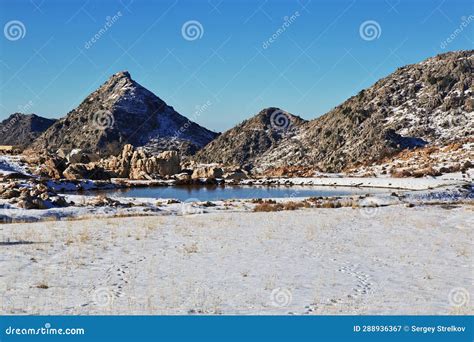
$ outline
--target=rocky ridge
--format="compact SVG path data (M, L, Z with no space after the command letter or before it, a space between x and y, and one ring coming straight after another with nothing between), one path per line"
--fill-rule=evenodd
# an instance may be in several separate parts
M420 63L403 67L345 102L328 113L303 125L292 140L285 140L277 147L260 156L256 162L262 169L278 166L278 164L311 166L322 171L340 171L350 167L372 163L406 149L432 145L444 145L474 136L474 50L449 53L430 58ZM286 150L304 147L300 157L288 157Z
M272 134L268 134L268 127L248 124L253 118L224 133L197 154L196 159L201 162L234 163L240 165L252 165L255 172L265 172L276 168L295 167L308 170L328 172L337 172L360 165L371 164L398 153L402 150L434 145L442 146L474 136L474 50L447 53L430 58L420 63L401 67L390 75L380 80L368 89L363 90L326 114L308 122L301 121L293 125L290 134L280 135L278 139L272 139ZM289 115L286 121L292 121Z

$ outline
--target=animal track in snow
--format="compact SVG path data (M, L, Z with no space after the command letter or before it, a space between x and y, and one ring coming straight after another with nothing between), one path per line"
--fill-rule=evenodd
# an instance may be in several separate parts
M364 272L359 269L359 265L355 264L349 264L338 269L338 271L344 273L348 274L356 279L356 286L352 289L352 293L348 295L349 297L358 298L362 296L367 294L373 290L373 286L374 284L372 280L371 276Z

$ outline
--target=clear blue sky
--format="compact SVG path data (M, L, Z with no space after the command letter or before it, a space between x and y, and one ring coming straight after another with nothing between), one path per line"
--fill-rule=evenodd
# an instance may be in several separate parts
M0 0L0 21L4 32L0 39L0 120L17 111L33 112L46 117L61 117L78 105L82 99L117 71L128 70L134 79L155 93L182 114L192 118L197 107L208 103L205 110L194 119L199 123L216 131L224 131L268 106L279 107L307 119L315 118L403 65L417 62L442 52L474 48L474 9L474 1L464 0L351 0L301 1L229 0L162 0L91 0L87 1L33 0ZM203 34L192 41L193 36L182 37L182 25L191 20L199 21ZM381 27L375 36L361 36L360 25L371 19ZM117 20L87 49L85 44L106 25L107 18L115 15ZM5 30L11 20L19 20L24 26L19 32ZM274 33L276 39L265 48L264 44ZM284 24L286 18L289 23L283 32L276 33ZM451 42L445 40L455 34Z

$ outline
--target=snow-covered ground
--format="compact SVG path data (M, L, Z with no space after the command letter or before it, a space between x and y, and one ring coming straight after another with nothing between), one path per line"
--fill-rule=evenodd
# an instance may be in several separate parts
M20 160L22 158L19 156L0 155L0 176L8 175L9 174L13 173L28 174L24 165L23 166Z
M250 179L241 181L242 185L251 184L258 185L263 184L286 185L284 184L299 185L332 186L369 187L393 189L416 190L423 190L452 185L466 183L470 183L461 178L461 172L444 177L407 178L370 177L347 177L341 176L305 178L282 178L262 179L254 180Z
M474 314L472 300L474 279L473 258L473 205L405 207L401 204L367 211L363 208L315 209L262 213L239 212L199 214L192 215L115 218L0 225L0 313L5 314L414 314Z
M75 204L67 207L36 210L17 208L6 199L0 199L0 216L4 222L39 221L34 223L0 224L0 314L473 314L472 300L474 277L472 248L474 223L472 178L460 173L437 177L411 178L363 178L323 175L319 178L284 178L245 180L254 184L380 187L388 190L364 195L309 200L295 197L272 199L276 202L305 202L305 208L275 212L252 212L260 204L250 200L235 200L208 202L181 202L169 199L112 197L107 199L84 195L72 190L97 188L98 184L90 181L48 183L48 187L60 191L72 191L64 196ZM340 204L323 208L325 201ZM11 169L12 161L3 163ZM23 171L14 167L9 172ZM114 184L100 184L106 188Z

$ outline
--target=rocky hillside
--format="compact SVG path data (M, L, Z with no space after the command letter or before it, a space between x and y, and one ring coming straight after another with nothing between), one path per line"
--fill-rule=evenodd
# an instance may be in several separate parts
M254 159L262 155L280 143L284 139L288 139L295 134L300 126L307 121L299 117L286 112L278 108L268 108L263 110L253 117L245 121L233 128L225 132L197 153L195 160L204 163L220 163L228 165L253 166Z
M0 145L13 145L22 148L28 146L42 133L55 123L56 120L44 118L34 114L28 114L14 113L0 123Z
M329 172L337 172L356 165L365 165L395 154L404 149L432 145L444 145L474 136L474 87L473 83L474 61L474 51L461 51L443 54L426 60L420 63L400 68L390 75L352 97L326 114L312 121L294 125L293 133L282 138L268 141L268 127L248 126L244 123L225 133L198 154L201 161L212 162L237 162L241 164L252 162L256 167L256 171L289 166L296 166Z
M168 106L165 102L133 80L127 71L115 74L97 90L88 96L80 105L54 124L40 137L33 144L32 149L40 150L44 149L55 150L61 148L67 151L78 147L84 151L106 155L118 154L126 143L135 146L144 146L149 151L155 153L171 149L179 150L183 154L192 154L215 138L217 134L202 127L176 112L172 107Z

